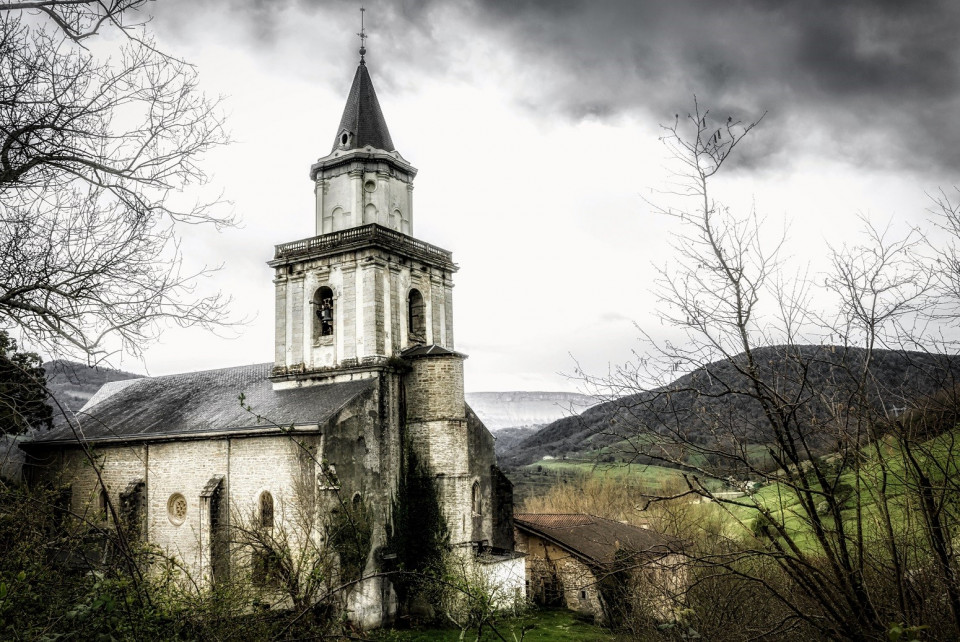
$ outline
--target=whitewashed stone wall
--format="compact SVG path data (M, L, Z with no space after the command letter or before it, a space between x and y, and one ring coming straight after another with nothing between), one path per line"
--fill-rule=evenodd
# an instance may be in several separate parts
M521 556L506 556L499 558L477 558L476 565L479 575L489 592L494 608L502 610L520 608L526 603L525 580L525 559Z
M367 149L370 151L353 150L346 152L336 151L324 161L324 165L333 166L317 174L314 187L316 206L316 234L321 235L371 223L375 223L408 235L413 235L413 176L407 171L396 168L396 162L400 158L393 153ZM338 165L340 155L348 157L353 161ZM407 165L408 170L417 171Z

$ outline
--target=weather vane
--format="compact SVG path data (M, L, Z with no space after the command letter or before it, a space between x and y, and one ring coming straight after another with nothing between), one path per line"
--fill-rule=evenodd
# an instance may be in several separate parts
M361 44L359 51L361 58L361 62L365 61L364 60L364 56L366 51L365 47L365 43L366 37L364 25L364 17L365 9L362 5L360 9L361 15L361 31L355 35L360 36Z

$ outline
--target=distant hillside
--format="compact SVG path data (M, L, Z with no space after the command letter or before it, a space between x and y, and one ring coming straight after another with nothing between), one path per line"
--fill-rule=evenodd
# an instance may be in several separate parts
M44 363L48 387L58 402L71 411L78 411L104 383L138 378L143 376L105 367L90 367L79 363L63 360L55 360Z
M466 400L490 431L498 431L505 428L540 426L548 424L561 418L577 414L598 403L596 398L582 394L562 392L536 392L515 391L511 392L480 392L466 393Z
M621 440L634 426L643 425L661 431L668 422L681 426L689 438L700 443L715 443L723 437L715 432L712 423L720 416L724 426L737 426L743 439L756 444L768 443L770 439L759 403L736 392L746 389L748 382L731 361L720 361L698 369L657 390L640 393L595 406L576 416L559 419L516 444L500 461L504 466L515 467L530 464L546 455L580 457ZM754 353L766 383L788 394L802 397L813 420L826 414L827 401L843 402L851 392L853 375L864 367L865 351L856 348L805 346L762 348ZM890 410L903 407L912 399L931 394L960 380L960 357L901 351L875 351L869 368L876 385L866 392L872 405ZM807 384L802 387L796 383L802 380ZM733 360L744 361L742 355Z
M498 458L502 458L506 456L527 438L534 434L544 427L543 425L503 428L499 429L494 433L495 441L495 451Z

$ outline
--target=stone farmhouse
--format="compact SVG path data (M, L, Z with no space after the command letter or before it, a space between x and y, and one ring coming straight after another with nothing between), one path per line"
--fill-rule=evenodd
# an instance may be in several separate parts
M599 622L609 622L609 608L604 593L604 582L619 572L625 573L634 590L628 591L632 595L639 596L653 616L670 620L670 593L679 593L686 585L678 555L681 546L680 542L659 532L587 514L555 514L517 513L515 517L516 549L526 555L526 583L529 599L535 603L547 606L563 606L586 615L591 615Z
M102 521L113 506L137 534L177 560L192 580L204 587L246 573L256 581L261 560L242 551L231 534L237 526L276 529L291 527L295 515L317 515L315 530L301 536L322 541L324 517L360 507L369 526L368 541L358 560L364 578L390 569L399 553L391 544L394 506L422 498L397 496L404 473L432 479L451 548L499 583L506 594L523 594L523 559L514 554L512 486L496 465L493 437L464 401L463 370L465 356L454 349L453 276L458 269L450 252L414 238L413 184L417 171L394 147L361 50L361 57L330 152L309 167L315 195L316 236L276 246L269 264L275 286L275 355L273 363L107 383L75 417L26 444L29 477L63 487L71 513ZM347 598L351 619L367 627L385 624L395 616L398 598L389 575L360 580ZM413 457L421 465L415 470L406 465Z

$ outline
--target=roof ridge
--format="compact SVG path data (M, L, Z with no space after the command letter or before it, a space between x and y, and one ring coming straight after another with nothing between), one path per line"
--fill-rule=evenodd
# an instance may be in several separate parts
M217 368L212 368L201 370L186 371L159 375L144 375L132 380L145 379L155 380L181 376L190 376L210 373L221 372L259 367L273 367L273 362L262 362L264 363L246 364L242 365Z

